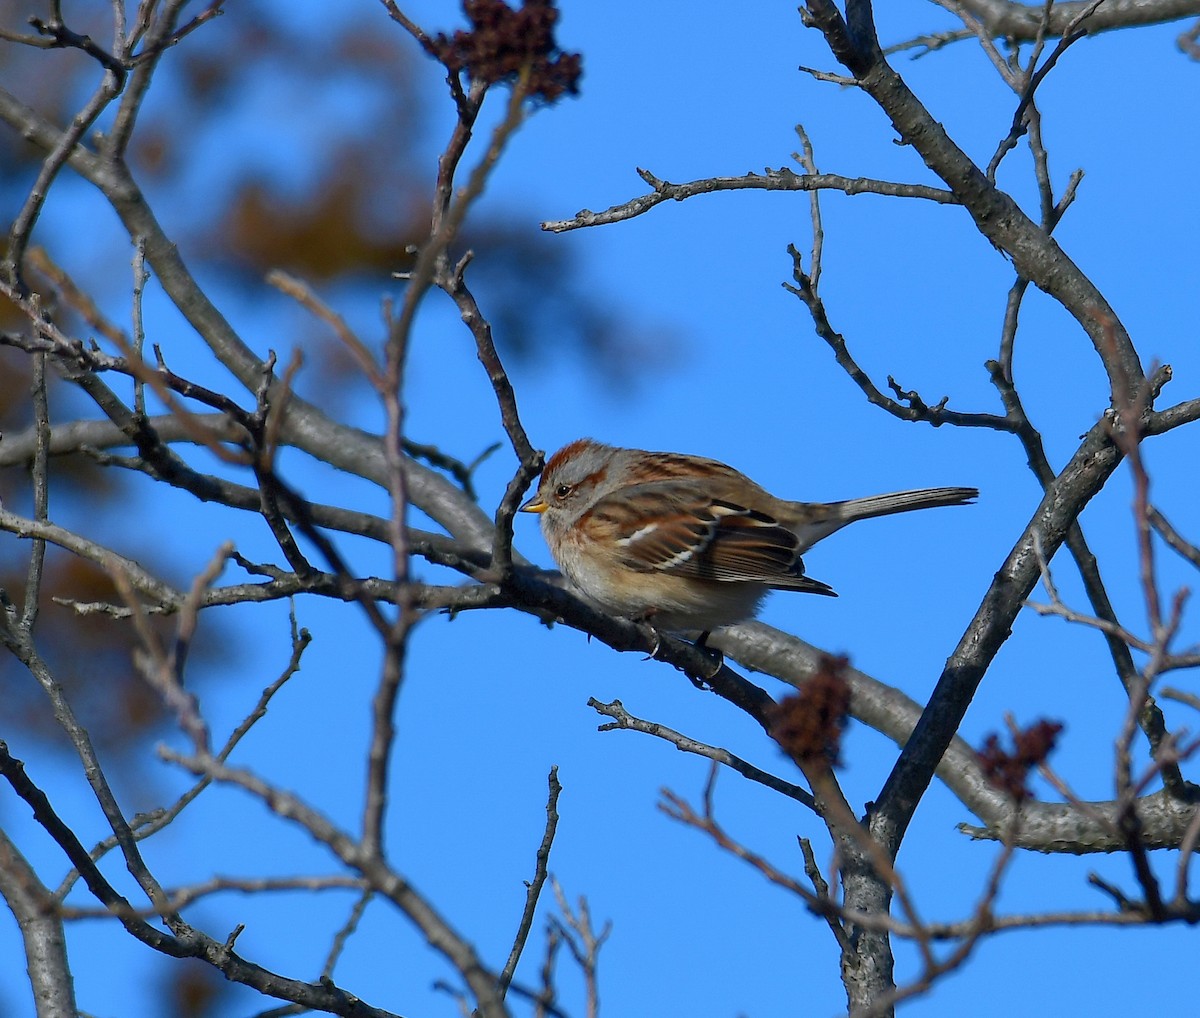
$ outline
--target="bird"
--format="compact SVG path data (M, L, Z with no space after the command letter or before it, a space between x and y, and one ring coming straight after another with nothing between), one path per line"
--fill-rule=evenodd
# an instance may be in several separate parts
M518 508L523 512L539 514L542 533L562 573L590 600L610 614L650 624L654 629L682 633L700 632L702 643L711 630L755 617L770 590L786 590L837 597L832 587L805 574L802 554L819 541L857 520L929 508L968 504L980 494L973 487L942 487L910 490L827 503L791 501L775 497L739 471L717 460L687 454L616 447L583 437L562 447L546 463L535 494Z

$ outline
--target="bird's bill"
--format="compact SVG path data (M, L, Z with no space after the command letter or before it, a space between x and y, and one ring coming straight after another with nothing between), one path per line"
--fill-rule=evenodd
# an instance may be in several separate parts
M536 494L519 507L520 512L538 513L539 514L545 512L549 507L540 494Z

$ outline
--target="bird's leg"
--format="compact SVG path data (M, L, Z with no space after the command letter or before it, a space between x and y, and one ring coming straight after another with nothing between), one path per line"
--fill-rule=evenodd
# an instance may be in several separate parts
M704 630L695 643L695 647L704 652L706 656L710 658L713 666L706 676L701 676L706 682L716 676L724 665L724 654L717 648L708 646L707 641L711 634L710 630Z
M661 648L661 638L657 629L653 624L652 619L655 612L655 608L650 608L644 614L631 620L645 629L651 643L651 648L645 660L655 660Z
M698 688L703 689L708 688L708 682L722 669L724 662L724 654L716 648L708 647L706 641L711 634L707 630L701 633L694 646L708 658L712 666L704 672L696 673L683 669L690 681ZM645 660L656 660L661 649L661 635L652 620L655 610L651 609L633 621L643 627L651 643L651 648Z

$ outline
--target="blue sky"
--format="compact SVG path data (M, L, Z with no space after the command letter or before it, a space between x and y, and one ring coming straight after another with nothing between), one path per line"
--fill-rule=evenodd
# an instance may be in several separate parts
M608 1015L836 1015L844 1005L834 945L824 924L748 868L655 810L660 787L698 799L708 768L643 735L598 732L587 698L621 699L629 710L797 778L758 729L672 670L500 611L426 620L414 640L402 703L391 843L396 863L497 966L508 951L541 835L548 768L557 763L564 788L552 867L570 898L586 893L594 916L615 926L601 957L601 1004ZM637 383L615 392L586 360L556 351L511 369L527 430L548 451L584 433L619 444L704 453L731 463L780 495L818 501L942 483L979 487L974 508L894 518L851 528L805 556L811 574L837 587L839 600L775 595L762 616L923 701L1001 561L1040 499L1016 440L990 432L904 425L868 405L815 336L802 305L780 286L791 273L786 244L810 245L807 195L744 193L667 204L632 222L557 237L585 267L586 287L651 339L633 366ZM635 166L674 181L790 165L797 121L806 125L823 171L933 183L864 95L811 80L796 65L837 69L789 4L734 13L728 4L563 3L562 46L585 53L583 96L537 113L514 140L480 206L526 225L620 202L645 190ZM1172 46L1178 25L1083 41L1069 52L1038 94L1057 188L1077 166L1087 174L1058 239L1112 301L1145 357L1175 366L1164 402L1197 395L1194 281L1198 210L1187 186L1200 155L1192 118L1199 70ZM867 371L964 410L1000 411L982 362L995 354L1011 268L954 207L826 194L823 294L832 320ZM1193 981L1189 967L1162 961L1195 949L1192 930L1116 932L1093 930L1003 934L983 944L965 968L904 1009L908 1015L1117 1014L1180 998ZM243 749L240 762L303 794L345 826L357 825L362 746L379 657L354 609L308 601L297 612L316 637L299 675ZM1121 692L1098 635L1025 613L967 715L962 733L976 745L1012 711L1020 721L1060 717L1068 725L1054 765L1082 796L1109 799ZM167 885L227 875L329 871L321 851L239 792L214 788L148 854ZM408 433L466 456L503 437L487 384L452 307L429 300L411 354ZM1017 383L1059 467L1105 407L1105 378L1082 331L1046 298L1030 294L1018 343ZM197 905L193 919L218 937L243 921L242 954L297 976L313 977L352 899L335 893L251 899L226 895ZM370 1002L407 1015L453 1015L456 1004L430 984L451 975L400 915L377 903L346 951L337 980ZM919 810L899 862L925 918L965 917L997 850L954 833L969 813L937 784ZM1016 101L972 42L917 60L892 61L961 145L983 164L1007 130ZM103 1018L147 1013L132 978L156 979L157 961L97 920L71 928L80 1007ZM287 658L286 609L271 605L233 626L248 642L230 650L203 703L216 732L234 726ZM718 782L717 815L733 834L798 876L797 834L812 838L823 864L830 854L816 818L729 774ZM1000 900L1001 911L1106 906L1083 882L1089 870L1133 888L1126 859L1018 858ZM1142 630L1127 476L1121 472L1082 518L1120 615ZM1156 502L1193 539L1195 433L1157 439L1149 453ZM265 535L229 513L212 517L177 495L165 512L186 514L196 537L177 556L181 571L198 571L228 535L248 557L271 555ZM881 736L854 725L843 753L847 797L858 806L876 795L896 752ZM45 759L38 773L68 815L99 837L99 818L70 769ZM15 926L0 922L0 1014L27 1015ZM949 24L933 4L881 4L881 37L890 42ZM336 490L377 508L380 497L289 455L283 465L315 499ZM251 299L228 293L225 306L248 337L271 336L272 323ZM1032 210L1029 156L1023 147L1007 159L1000 182ZM498 453L478 475L485 508L496 503L515 464ZM429 62L425 95L442 106L424 163L428 173L452 114ZM458 25L457 4L421 3L404 8L431 30ZM533 520L517 520L518 549L541 564L551 564ZM4 814L51 873L53 850L6 805ZM309 1L278 6L317 33L330 6ZM357 0L340 14L392 31L378 3ZM259 155L284 183L297 169L289 151ZM580 988L563 960L563 1006L581 1015ZM1085 603L1067 560L1055 569L1066 600ZM1164 551L1161 585L1170 592L1190 578ZM179 775L151 761L156 794L183 787ZM346 543L359 568L383 570L377 550ZM236 991L221 1016L246 1015L262 1005ZM374 302L343 309L367 331L378 318ZM517 979L534 982L540 958L537 936ZM1095 975L1153 970L1154 984ZM207 31L238 31L237 5ZM235 130L254 133L253 116L231 109ZM66 230L72 209L61 207L45 229ZM311 103L307 116L339 116L334 103ZM898 948L899 977L913 974L911 951ZM1196 727L1178 707L1168 722Z

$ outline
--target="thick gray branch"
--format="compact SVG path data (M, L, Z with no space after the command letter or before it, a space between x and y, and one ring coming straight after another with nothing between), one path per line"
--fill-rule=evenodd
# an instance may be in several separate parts
M936 768L936 776L982 822L981 826L962 824L958 829L977 839L999 840L1003 829L1017 847L1045 853L1082 854L1126 851L1129 845L1116 826L1120 804L1113 800L1084 802L1079 806L1060 803L1029 802L1023 806L1016 835L1012 835L1013 802L985 781L973 748L955 734ZM796 687L817 671L825 651L762 623L748 623L715 632L709 642L750 670L768 673ZM920 705L898 690L850 666L843 673L852 688L850 715L904 747L923 712ZM1140 798L1136 805L1146 848L1179 848L1196 813L1196 805L1161 791Z
M1200 15L1200 2L1196 0L1105 0L1085 22L1089 33L1163 23L1188 17ZM989 35L998 38L1011 38L1018 41L1032 41L1038 37L1046 17L1046 5L1042 3L1023 4L1004 0L960 0L960 7L983 24ZM1093 0L1072 0L1053 4L1050 10L1046 33L1053 37L1062 35L1076 18L1092 4Z
M1089 431L1073 458L1049 487L1039 507L997 573L980 606L949 660L913 733L880 794L873 825L877 836L893 855L897 851L908 824L938 764L950 744L977 689L999 649L1008 638L1015 619L1040 576L1039 554L1050 559L1065 539L1066 531L1093 496L1103 487L1120 461L1120 453L1109 437L1110 421L1103 419Z
M42 884L31 866L4 832L0 829L0 894L11 909L19 925L25 949L27 971L33 991L36 1015L40 1018L58 1018L76 1015L75 998L62 921L55 910L52 895Z

